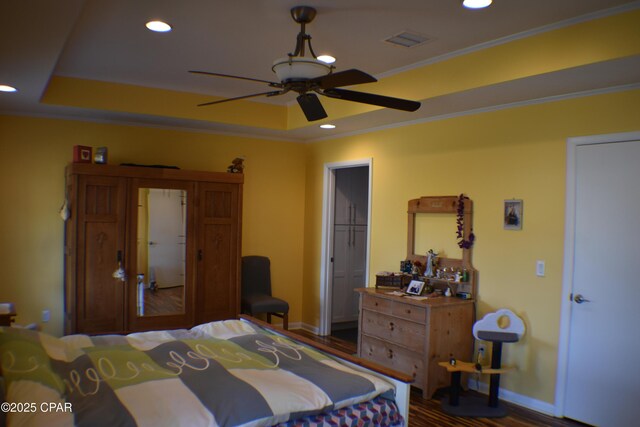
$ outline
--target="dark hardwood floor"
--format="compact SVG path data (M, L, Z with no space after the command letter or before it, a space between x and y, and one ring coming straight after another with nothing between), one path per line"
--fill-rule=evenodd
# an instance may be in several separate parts
M577 427L586 425L567 419L560 419L549 416L506 402L500 402L508 408L508 416L501 418L474 418L450 416L441 410L441 399L446 398L446 390L439 390L432 399L423 399L421 390L412 387L410 399L409 426L414 427L432 426L443 427L463 426L476 427L536 427L540 426L559 427ZM291 331L349 354L355 354L357 350L357 343L330 336L325 337L317 336L307 331L298 329ZM484 396L472 390L468 390L463 394L474 396Z
M147 289L144 290L144 313L148 316L182 313L184 309L183 299L184 291L184 286L176 286L178 287L164 288L160 288L154 291Z

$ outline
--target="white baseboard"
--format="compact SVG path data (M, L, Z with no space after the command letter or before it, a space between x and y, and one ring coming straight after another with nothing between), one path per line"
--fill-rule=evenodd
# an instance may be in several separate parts
M302 329L312 333L316 335L319 335L319 327L309 324L303 322L299 322L298 324L300 329Z
M501 387L499 390L499 399L503 400L507 402L521 406L534 411L546 414L546 415L555 416L555 408L554 404L542 401L507 390ZM483 382L479 382L476 388L476 381L470 378L468 382L469 389L471 389L487 395L489 394L489 385Z
M304 329L302 322L289 322L288 326L288 330L303 329Z

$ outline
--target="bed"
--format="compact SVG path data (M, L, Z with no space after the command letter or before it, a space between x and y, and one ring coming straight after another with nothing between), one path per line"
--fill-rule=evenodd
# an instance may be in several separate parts
M368 362L327 348L311 348L309 340L285 331L279 331L256 319L243 316L239 319L207 323L188 330L154 331L122 335L89 336L74 335L58 338L42 333L18 328L0 328L0 371L2 375L0 425L87 426L287 426L403 426L407 418L410 377L392 371L376 372Z

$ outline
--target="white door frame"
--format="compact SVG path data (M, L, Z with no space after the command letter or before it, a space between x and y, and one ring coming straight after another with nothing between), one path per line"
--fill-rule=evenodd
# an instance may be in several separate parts
M369 276L370 248L372 195L372 157L358 160L329 163L324 164L322 226L321 260L320 277L320 324L318 334L322 336L330 334L331 330L331 307L332 295L331 291L332 275L332 264L331 260L333 247L333 237L335 190L335 170L340 169L365 166L369 167L368 188L367 226L366 247L365 286L368 286Z
M563 281L561 299L561 311L555 398L555 416L560 417L564 416L564 404L566 396L567 367L568 363L570 326L571 312L573 305L569 299L573 288L574 248L575 242L575 229L576 177L576 153L578 146L584 145L623 142L640 140L640 132L622 133L569 138L567 138L566 194Z

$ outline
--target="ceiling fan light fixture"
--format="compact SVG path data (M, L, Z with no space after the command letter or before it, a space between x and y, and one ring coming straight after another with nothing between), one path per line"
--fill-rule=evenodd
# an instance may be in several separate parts
M150 31L159 32L170 32L172 29L171 25L168 24L162 21L154 20L155 21L150 21L145 24L146 28L150 30Z
M316 59L300 57L286 57L275 60L271 70L276 74L280 82L312 79L324 76L331 72L332 67L326 63Z
M407 111L415 111L422 106L420 102L369 93L340 89L341 87L376 82L376 78L355 68L333 73L334 66L321 60L314 52L311 46L311 36L305 32L305 25L311 22L317 11L313 8L308 6L298 6L291 9L291 17L302 26L296 40L296 46L293 52L273 62L272 71L276 74L278 81L271 81L241 76L203 71L190 70L191 73L230 78L265 83L270 87L269 91L240 96L198 104L198 106L205 106L261 96L278 96L292 91L298 94L296 99L306 119L310 122L324 119L328 117L327 113L319 99L318 95L336 99L373 105L385 108ZM304 57L306 48L308 48L311 58Z
M492 0L463 0L463 6L470 9L480 9L485 8L492 4Z

